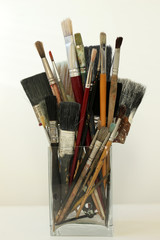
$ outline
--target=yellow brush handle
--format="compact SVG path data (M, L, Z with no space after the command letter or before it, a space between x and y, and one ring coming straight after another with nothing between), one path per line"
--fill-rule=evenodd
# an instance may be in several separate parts
M107 87L106 78L106 74L101 74L100 77L100 114L101 126L106 126L106 85ZM106 175L107 171L106 161L105 160L102 168L102 173L103 177ZM106 187L106 180L104 180L104 187Z
M106 126L106 84L107 86L106 79L106 74L100 74L100 114L101 126Z

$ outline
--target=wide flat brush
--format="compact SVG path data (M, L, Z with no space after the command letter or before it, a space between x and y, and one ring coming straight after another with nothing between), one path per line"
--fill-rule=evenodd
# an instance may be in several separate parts
M49 55L52 63L53 69L57 78L57 82L61 93L61 97L62 101L68 101L68 99L66 95L64 87L59 74L57 68L56 63L55 62L51 51L49 51Z
M72 22L69 18L61 22L63 34L64 35L65 43L67 53L69 72L70 76L73 90L76 102L77 102L80 104L82 104L83 98L83 88L79 70L76 53L76 49L75 48L73 34L72 26Z
M64 201L68 191L69 181L69 169L70 163L73 157L74 153L75 133L78 127L79 117L80 108L80 104L79 104L75 102L61 102L59 105L59 120L60 128L59 133L60 131L59 150L59 159L61 167L61 174L62 200Z
M55 96L50 96L45 98L46 105L48 114L49 120L50 125L49 130L51 142L52 158L52 184L53 200L53 204L55 213L57 213L60 207L61 201L61 183L59 169L58 154L58 139L57 120L57 101Z
M84 47L81 35L80 33L78 33L74 34L74 35L76 47L77 56L80 69L81 76L82 82L83 87L85 87L86 77L87 79L86 65L86 61L85 56Z
M45 55L44 46L43 48L43 43L39 41L35 42L35 44L36 47L38 52L41 59L47 76L51 89L53 93L53 95L55 95L57 99L57 102L60 103L61 101L60 93L57 85L54 78L52 71L50 67L47 59Z
M89 71L88 72L87 79L85 87L84 98L83 96L83 101L81 109L80 117L80 121L78 129L78 133L76 141L76 145L75 149L74 156L70 172L70 185L72 182L76 166L78 154L79 148L78 148L80 144L83 128L84 125L86 112L88 100L90 87L91 83L92 76L92 72L97 51L98 50L94 49L93 48L91 58Z
M38 74L22 80L21 83L24 90L32 106L38 121L39 125L43 125L44 128L47 135L48 137L48 132L45 123L45 117L43 111L43 110L41 107L41 103L44 99L45 97L53 95L51 90L45 73L41 73L39 74Z

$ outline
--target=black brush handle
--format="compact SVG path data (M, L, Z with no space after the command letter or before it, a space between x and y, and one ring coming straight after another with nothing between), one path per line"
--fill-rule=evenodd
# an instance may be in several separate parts
M53 204L55 213L57 213L60 208L61 200L61 183L59 169L58 157L57 153L58 149L58 143L57 145L56 143L51 145L52 151L52 186L53 200Z
M69 185L69 168L71 160L73 157L73 155L69 155L65 154L63 157L59 157L59 160L61 164L61 175L60 173L61 179L61 196L63 202L67 194Z

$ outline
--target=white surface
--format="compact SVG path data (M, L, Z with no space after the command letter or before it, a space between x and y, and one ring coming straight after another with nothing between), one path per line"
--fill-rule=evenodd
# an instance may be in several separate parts
M1 43L0 60L0 109L1 113L0 136L0 204L17 205L45 205L48 201L47 174L47 140L42 128L38 127L37 122L32 109L24 93L20 84L20 80L43 71L43 66L34 45L35 41L39 40L43 41L46 53L52 49L56 62L61 61L66 59L66 54L63 36L61 28L61 21L67 17L72 19L74 32L81 32L83 39L84 45L99 44L99 33L102 31L106 32L108 44L114 47L114 43L117 36L123 36L124 40L121 51L119 73L119 77L127 77L133 80L141 83L147 85L147 92L143 102L135 116L128 138L124 146L118 144L113 146L114 178L114 203L160 203L160 176L159 172L160 166L160 153L159 140L160 130L159 125L160 113L159 108L160 100L159 88L160 90L159 70L160 56L159 52L160 34L159 30L160 16L160 0L83 0L79 1L73 0L13 0L0 0L0 39Z
M7 240L13 239L14 240L39 240L64 239L64 237L49 237L48 207L35 207L0 207L0 239ZM100 239L106 239L117 240L121 239L130 240L132 239L137 240L149 239L156 240L160 240L160 205L115 205L113 209L114 211L114 221L115 233L113 238L100 237ZM90 239L87 237L72 237L72 239ZM71 237L65 237L65 239L71 239ZM98 237L91 237L95 239L99 239Z

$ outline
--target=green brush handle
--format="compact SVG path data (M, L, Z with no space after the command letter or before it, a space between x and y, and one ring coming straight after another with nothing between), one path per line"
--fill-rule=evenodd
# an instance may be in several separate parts
M64 87L62 82L60 82L62 81L58 82L59 87L61 92L62 100L66 102L68 101L67 95L66 95Z
M81 76L83 88L85 88L86 79L87 77L87 73L85 72L81 72Z

